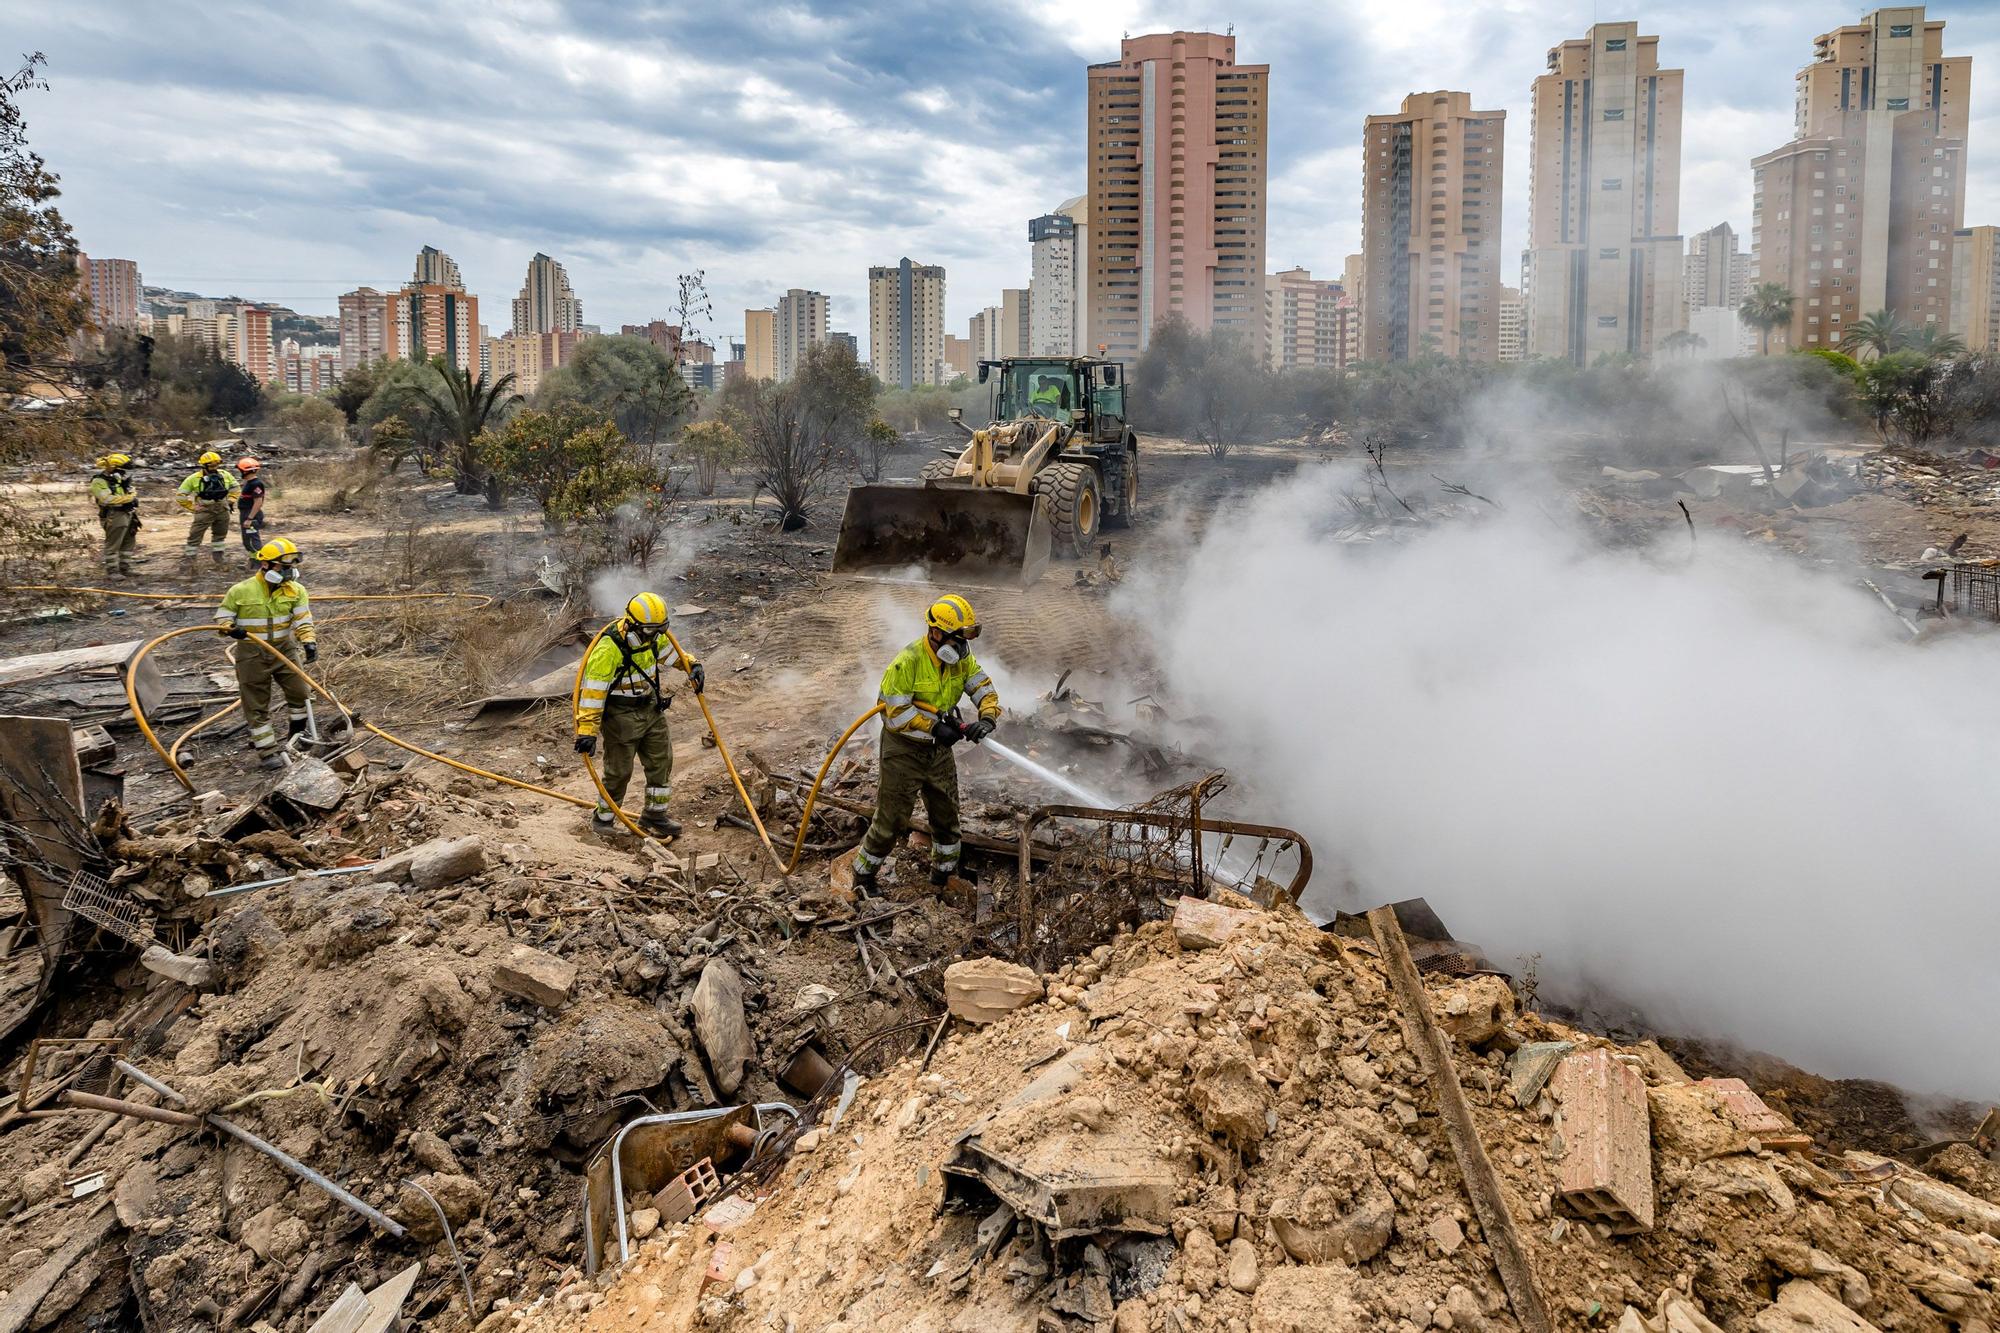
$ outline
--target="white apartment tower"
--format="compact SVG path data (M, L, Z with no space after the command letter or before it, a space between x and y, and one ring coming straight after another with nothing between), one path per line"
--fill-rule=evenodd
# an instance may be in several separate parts
M776 378L781 382L790 380L804 361L808 347L827 342L830 316L828 297L818 292L795 288L788 291L777 303L776 320Z
M529 262L523 286L512 304L512 331L515 335L554 332L578 332L582 326L582 305L573 292L563 265L546 254L537 252Z
M902 389L947 382L952 375L945 365L944 347L945 271L941 266L917 264L905 256L896 266L872 266L869 271L869 360L876 377L889 387Z

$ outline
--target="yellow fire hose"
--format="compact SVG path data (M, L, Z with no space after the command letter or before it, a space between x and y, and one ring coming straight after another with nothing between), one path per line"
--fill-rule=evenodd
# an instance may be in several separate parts
M825 779L835 759L864 724L884 711L882 704L875 705L853 720L824 758L801 809L798 831L789 860L779 854L750 797L704 696L695 696L712 738L763 846L782 876L793 874L802 858L812 812ZM163 746L151 726L138 699L135 684L138 666L156 647L170 639L193 633L222 633L215 625L195 625L168 631L141 645L124 672L127 702L144 737L188 792L196 788L178 761L180 748L192 735L241 706L238 700L190 726L169 747ZM582 808L594 808L593 801L470 765L405 740L365 720L358 727L402 749L466 773ZM356 725L352 712L298 662L292 660L263 639L248 637L238 642L253 643L298 675L314 692ZM601 800L628 829L642 838L651 837L618 805L611 800L591 756L584 756L585 767ZM572 716L579 700L584 667L598 640L617 623L614 619L598 631L584 651L572 691ZM670 630L665 635L684 670L690 660Z
M789 862L779 854L752 801L702 691L694 693L695 698L719 754L759 838L781 875L788 876L795 871L801 858L811 813L827 771L846 743L865 722L884 711L879 703L854 720L829 752L823 762L801 810L798 833ZM612 809L626 827L643 838L649 836L611 800L591 755L583 755L584 765L605 806ZM576 674L572 694L572 718L576 717L587 662L598 642L620 622L615 617L596 632L585 649ZM662 630L683 672L692 662L669 627Z
M145 738L185 789L192 792L196 787L168 749L163 747L146 718L138 700L134 683L138 665L159 645L172 638L191 633L222 633L215 625L198 625L171 630L145 643L129 662L124 678L128 703ZM407 741L371 723L359 722L359 727L404 750L466 773L555 799L565 803L588 808L594 803L559 791L469 765ZM265 641L252 636L238 642L255 644L301 678L316 693L355 724L354 714L299 664Z

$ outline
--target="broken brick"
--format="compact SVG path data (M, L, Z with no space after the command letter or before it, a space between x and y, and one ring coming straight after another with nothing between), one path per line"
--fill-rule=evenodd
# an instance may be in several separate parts
M1712 1090L1721 1100L1727 1112L1741 1130L1755 1139L1766 1149L1782 1151L1802 1151L1811 1146L1811 1138L1770 1108L1743 1080L1736 1078L1704 1078L1695 1085Z
M1556 1124L1564 1149L1559 1171L1558 1193L1576 1212L1619 1233L1651 1230L1654 1218L1650 1124L1645 1083L1639 1069L1602 1047L1569 1055L1560 1064L1549 1086L1560 1107Z
M575 982L577 971L575 964L525 945L515 944L492 969L491 980L494 987L505 993L548 1008L557 1008L568 999Z

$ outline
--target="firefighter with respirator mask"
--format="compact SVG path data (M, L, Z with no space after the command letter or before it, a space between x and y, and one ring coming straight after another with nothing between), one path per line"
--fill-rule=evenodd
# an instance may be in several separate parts
M965 598L948 594L929 607L926 634L903 649L884 672L878 697L883 710L876 809L854 861L856 892L873 895L882 864L907 827L918 796L922 798L931 833L934 887L945 887L960 870L961 834L957 773L952 747L961 740L979 742L992 732L1003 709L991 679L971 654L970 641L981 633L973 608ZM977 717L961 723L955 708L962 696L971 698Z
M317 662L318 650L308 594L298 576L302 555L293 543L280 537L257 550L258 572L230 587L214 617L217 626L234 641L233 656L244 720L261 767L274 770L284 766L279 739L268 714L273 683L282 691L287 707L287 739L308 730L308 685L292 664L301 658L308 664ZM277 656L243 642L247 637L261 640L277 651Z
M645 592L631 598L620 621L598 638L586 661L575 714L576 753L596 756L602 738L602 783L612 802L621 802L631 778L635 757L643 764L646 786L640 829L653 836L668 839L681 833L681 826L668 816L673 753L666 713L673 699L660 684L660 654L668 624L668 606L658 594ZM692 655L682 654L680 664L697 695L705 689L705 669ZM616 827L616 813L600 799L593 814L593 829L608 833Z

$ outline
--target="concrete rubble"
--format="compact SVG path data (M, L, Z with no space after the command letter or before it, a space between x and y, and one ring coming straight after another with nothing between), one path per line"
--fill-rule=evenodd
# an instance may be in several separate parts
M1434 1091L1409 1047L1373 942L1319 932L1288 912L1260 912L1236 902L1226 940L1182 943L1180 917L1153 921L1047 976L1045 997L956 1026L939 1044L866 1081L836 1130L814 1127L726 1240L694 1220L664 1223L582 1304L626 1313L634 1326L857 1331L893 1327L1238 1331L1524 1329L1440 1131ZM1488 981L1430 977L1427 1000L1438 1026L1500 1009L1502 1027L1461 1023L1450 1056L1553 1327L1644 1333L1925 1327L1991 1333L2000 1268L2000 1167L1968 1157L1980 1194L1887 1158L1827 1152L1732 1079L1694 1080L1657 1045L1624 1047L1496 998ZM522 1316L536 1330L600 1327L589 1309L559 1305Z

